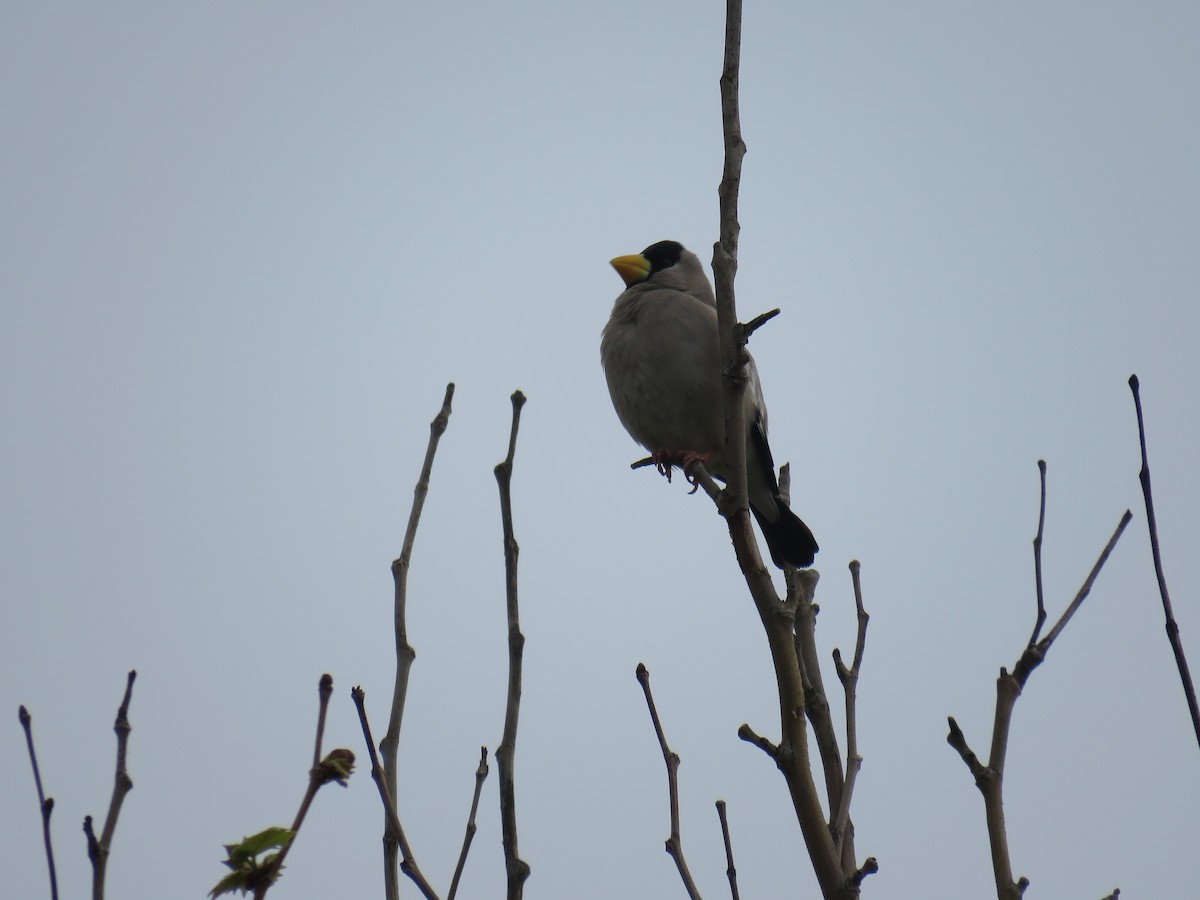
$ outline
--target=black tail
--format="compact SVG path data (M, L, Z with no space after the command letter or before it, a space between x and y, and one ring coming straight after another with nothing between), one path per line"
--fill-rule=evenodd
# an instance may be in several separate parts
M810 529L781 499L776 498L779 515L778 520L772 523L756 508L752 507L753 512L766 541L772 560L776 566L782 569L785 562L799 568L807 568L813 564L818 549L818 545Z

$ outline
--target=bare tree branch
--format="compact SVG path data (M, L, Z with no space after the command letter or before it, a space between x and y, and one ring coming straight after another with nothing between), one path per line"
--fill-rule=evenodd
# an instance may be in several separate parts
M461 850L448 893L447 900L454 900L457 892L459 882L472 841L477 829L475 820L483 784L489 771L487 763L487 749L485 745L481 750L480 761L475 772L475 787Z
M48 865L51 894L51 900L57 900L57 879L51 837L50 823L54 802L53 798L47 798L44 793L32 735L31 716L23 704L19 708L19 718L25 735L37 792L42 822L44 845Z
M520 548L514 536L511 497L511 483L515 450L521 411L526 399L519 389L511 395L512 419L507 456L494 470L500 493L506 576L506 602L508 626L508 645L509 667L506 711L502 738L495 755L499 771L502 838L506 864L508 900L519 900L523 895L523 886L530 873L530 865L519 857L515 794L514 764L522 682L522 664L524 639L519 623L517 566Z
M738 526L749 532L749 515L747 498L744 397L747 383L746 368L748 357L743 339L739 344L734 286L740 226L738 219L738 203L742 162L746 149L741 133L739 91L742 14L742 0L727 0L724 60L720 83L721 108L724 144L724 167L718 190L720 212L719 241L714 245L713 262L715 293L718 313L720 357L724 379L723 406L725 433L725 454L730 480L726 486L734 512L729 517L731 530L737 518L745 521Z
M714 247L713 264L723 382L724 454L730 476L724 499L717 504L728 525L738 562L763 624L775 669L780 708L781 736L774 758L786 780L804 840L825 900L859 897L861 875L842 866L813 779L809 757L804 682L795 642L797 600L781 601L764 566L750 522L746 490L745 403L747 353L745 347L748 330L738 325L734 289L740 228L737 213L741 166L746 149L741 133L739 102L739 78L742 20L742 0L727 0L724 64L720 81L721 106L725 152L723 172L718 190L720 206L720 239Z
M1099 573L1131 518L1127 509L1075 597L1046 637L1038 638L1045 615L1041 593L1040 560L1045 508L1045 465L1039 464L1042 485L1038 533L1034 546L1038 588L1038 621L1030 641L1011 673L1002 666L997 682L997 694L989 759L985 766L971 749L961 729L953 717L949 717L947 741L958 753L971 773L983 797L995 883L999 900L1019 900L1030 883L1024 876L1014 881L1003 808L1003 784L1006 756L1013 710L1030 674L1044 659L1050 647L1088 595Z
M136 670L131 670L127 676L127 685L113 726L117 737L117 754L114 787L101 836L97 839L93 827L93 821L90 815L85 817L83 826L87 840L88 854L93 869L93 900L104 900L106 867L120 810L126 795L133 787L133 782L127 771L126 756L129 735L132 729L128 719L128 713L133 685L136 678Z
M852 826L847 819L840 827L832 817L844 792L845 778L839 741L824 683L816 641L816 622L820 607L815 601L815 590L820 577L816 569L799 570L791 569L784 572L788 590L786 603L794 607L796 619L794 639L801 672L805 701L805 713L812 727L824 775L827 802L831 817L830 829L844 869L854 870ZM790 476L785 467L781 472L781 493ZM843 846L849 851L847 855L840 854ZM850 840L842 840L848 833Z
M665 845L666 851L673 859L689 897L693 900L699 900L700 895L686 863L681 842L678 789L678 770L681 759L668 746L651 690L648 670L643 663L639 663L636 670L636 677L642 687L647 705L667 770L669 796L670 833ZM722 805L718 804L719 812Z
M1046 501L1046 464L1044 460L1038 460L1038 465L1040 480L1040 495L1039 516L1037 532L1033 542L1037 609L1035 624L1027 646L1033 646L1037 641L1046 619L1044 602L1041 552L1043 539Z
M736 870L732 852L730 835L727 818L726 802L718 799L716 806L720 822L727 864L726 872L730 885L732 900L739 900L739 895L736 876Z
M1144 498L1154 566L1164 611L1166 631L1176 662L1197 740L1200 744L1200 708L1184 651L1178 625L1175 620L1163 569L1154 508L1138 377L1134 374L1130 376L1129 383L1134 399L1137 418L1141 459L1139 478Z
M780 748L764 736L758 735L748 724L744 723L739 727L737 734L739 738L757 747L774 761L778 763L780 752Z
M1101 569L1111 553L1124 530L1132 518L1132 512L1126 510L1113 534L1078 593L1048 634L1038 642L1037 646L1039 662L1079 608L1089 593ZM1019 664L1014 671L1020 677L1021 668ZM1023 687L1024 678L1020 681Z
M439 442L448 425L455 386L452 382L447 384L441 408L430 424L430 436L423 464L414 492L414 497L400 555L391 565L394 587L394 626L397 667L387 732L380 744L383 769L389 795L395 799L398 791L397 777L399 740L411 667L415 657L415 651L408 640L406 622L407 576L419 521L428 491L433 463ZM385 816L384 845L384 867L385 897L389 900L398 900L399 888L397 872L398 854L398 836L390 832L390 824Z
M335 750L323 761L321 757L322 745L328 706L333 688L333 678L327 672L319 679L319 707L313 760L307 788L290 830L291 836L264 868L261 878L257 879L254 895L256 900L261 900L279 877L285 860L306 817L308 811L318 791L324 784L335 781L345 787L354 762L354 754L346 748Z
M845 667L839 649L834 649L834 662L845 694L845 712L847 739L845 781L832 818L831 828L839 855L845 865L848 861L845 853L841 852L846 841L852 841L853 835L849 814L855 782L862 763L862 757L858 752L856 714L856 688L863 658L869 617L865 610L862 596L860 572L862 567L857 559L849 564L855 597L858 627L853 662L849 668ZM849 863L854 859L852 852L849 857Z
M365 707L365 693L361 687L354 687L352 691L352 697L356 705L364 737L371 761L371 775L377 786L388 822L390 833L395 835L402 855L400 868L413 882L426 900L438 900L437 894L423 875L416 861L401 824L395 804L388 788L386 776L375 748Z

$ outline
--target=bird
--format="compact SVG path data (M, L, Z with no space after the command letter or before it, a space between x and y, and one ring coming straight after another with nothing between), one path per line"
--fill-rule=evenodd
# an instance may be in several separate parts
M717 312L714 293L699 258L677 241L663 240L646 247L640 254L619 256L609 261L627 286L617 298L601 336L601 361L616 414L630 436L659 460L701 459L712 476L728 483L730 472L724 456L724 423ZM752 358L747 367L746 411L747 435L746 448L748 500L776 566L811 567L819 548L811 531L781 497L767 436L767 412L756 367Z

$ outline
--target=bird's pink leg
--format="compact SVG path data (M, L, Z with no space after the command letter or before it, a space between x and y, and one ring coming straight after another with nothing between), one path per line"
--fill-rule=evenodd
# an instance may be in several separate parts
M679 466L683 471L687 482L693 486L693 491L698 485L688 470L697 463L707 464L712 455L713 451L702 452L690 450L667 450L659 449L652 454L657 470L670 481L672 466Z

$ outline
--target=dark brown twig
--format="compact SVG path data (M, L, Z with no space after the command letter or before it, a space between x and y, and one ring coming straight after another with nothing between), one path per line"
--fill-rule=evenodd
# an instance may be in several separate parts
M747 724L743 723L739 728L737 734L740 739L757 747L778 764L781 749L767 738L758 734Z
M114 723L114 728L117 738L117 754L114 787L102 832L99 838L95 835L92 817L86 815L83 828L87 839L88 855L93 869L93 900L104 900L106 868L119 813L126 795L134 786L128 772L126 762L128 739L132 729L128 719L128 713L133 685L136 678L136 669L128 672L125 692Z
M642 688L667 771L669 795L670 833L665 845L666 852L671 856L675 863L690 900L699 900L700 895L686 863L681 842L678 789L678 770L680 763L680 757L669 748L653 698L650 686L648 670L643 663L639 663L636 670L636 677Z
M519 857L515 794L514 764L521 692L524 637L520 630L519 620L517 568L519 547L514 535L511 496L511 479L521 411L526 399L519 389L511 395L512 417L508 450L505 460L495 467L494 472L499 486L506 574L506 603L508 627L508 651L509 663L506 710L502 739L495 753L499 777L502 839L506 864L508 900L519 900L523 895L523 886L530 873L530 865Z
M732 900L739 900L739 893L737 884L736 873L732 851L730 835L727 818L726 804L724 800L718 800L716 803L724 844L727 866L726 872L730 885Z
M1139 383L1137 375L1131 375L1129 383L1134 399L1137 418L1141 459L1139 478L1144 498L1154 566L1165 617L1165 628L1176 662L1197 741L1200 743L1200 708L1183 647L1178 625L1175 619L1163 568L1154 509Z
M747 342L752 334L772 319L782 313L778 307L767 312L758 315L748 322L739 326L738 331L738 339L743 345Z
M386 776L375 748L365 707L365 693L361 687L354 687L352 691L352 697L356 705L365 741L371 761L371 774L381 797L391 834L395 835L402 855L400 869L412 880L426 900L438 900L437 894L423 875L416 861L406 837L394 803L386 782Z
M331 675L324 673L319 680L319 709L312 765L315 769L321 761L321 755L328 705L333 689L333 680Z
M1046 500L1046 464L1044 460L1038 460L1038 465L1040 480L1040 497L1038 527L1033 543L1037 610L1035 624L1027 645L1032 647L1038 640L1046 619L1044 602L1042 568L1042 548L1045 518Z
M477 829L476 822L476 815L483 784L488 774L487 755L487 746L481 748L480 760L475 773L475 788L465 831L463 843L447 896L447 900L454 900L457 892L459 882L472 841Z
M440 439L448 425L455 385L448 382L441 407L430 425L430 435L421 471L414 492L414 497L400 555L391 564L394 587L394 627L397 667L387 731L380 745L384 775L390 796L397 797L398 749L411 666L415 658L415 651L408 640L406 622L407 578L416 534L428 490L434 460ZM389 900L398 900L399 888L397 872L398 852L398 837L388 831L389 825L385 817L384 846L384 869L385 897Z
M52 900L57 900L57 879L51 837L50 823L54 800L45 796L42 783L32 735L31 716L23 704L19 708L19 718L26 737L27 745L37 792L42 823L45 852L48 864L51 895Z

